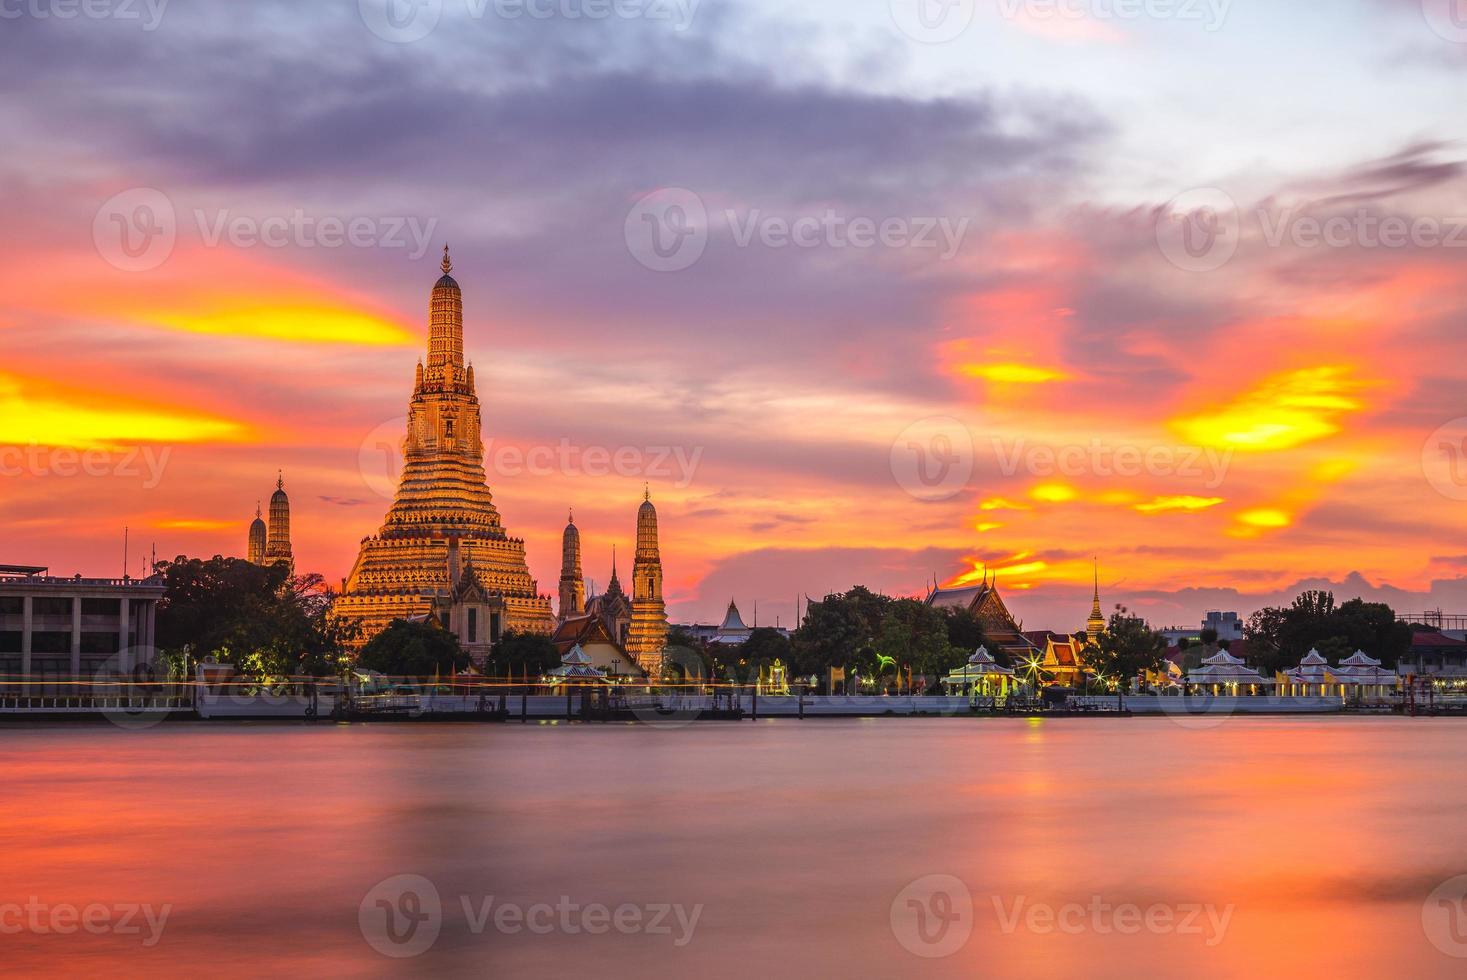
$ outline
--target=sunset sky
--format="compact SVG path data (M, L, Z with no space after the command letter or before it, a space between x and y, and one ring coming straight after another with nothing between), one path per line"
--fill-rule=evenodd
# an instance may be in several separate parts
M555 0L537 18L452 0L424 38L383 37L381 1L136 4L141 17L0 19L5 232L0 244L0 562L46 564L56 573L118 574L128 525L135 570L154 543L160 556L244 554L248 521L284 470L298 566L338 582L383 516L442 245L451 245L483 411L495 501L547 595L555 592L566 509L574 507L589 577L604 586L616 544L626 580L644 481L659 509L670 618L716 622L731 596L762 624L791 623L795 600L861 584L899 595L993 571L1027 627L1081 628L1097 556L1103 595L1163 625L1195 623L1205 609L1251 610L1321 584L1419 610L1467 611L1467 181L1467 25L1436 0L1341 0L1327 6L1260 0L1154 3L1155 16L1115 17L1116 4L980 0L957 37L933 44L904 33L908 0L659 1L645 17L569 17L585 0ZM686 268L657 272L638 236L648 200L689 203L702 251ZM912 475L941 456L958 483L933 489ZM893 232L866 248L845 241L857 218ZM803 217L821 228L798 246L777 234ZM355 242L330 242L332 224L356 228Z

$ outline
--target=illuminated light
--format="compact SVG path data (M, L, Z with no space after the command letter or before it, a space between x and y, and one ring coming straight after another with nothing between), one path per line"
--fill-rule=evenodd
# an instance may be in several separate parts
M1058 483L1048 483L1036 486L1030 490L1030 496L1035 500L1048 503L1059 503L1075 500L1078 496L1077 490L1067 485Z
M1248 451L1268 451L1288 449L1334 435L1340 430L1339 417L1365 407L1356 395L1366 384L1351 377L1350 367L1330 366L1281 373L1265 379L1230 403L1216 410L1175 420L1172 425L1185 438L1201 446Z
M1142 513L1193 512L1209 509L1225 502L1225 498L1215 497L1203 497L1188 495L1158 497L1147 503L1136 505L1135 509Z
M249 433L246 426L228 419L187 414L174 407L129 403L90 391L70 391L52 387L45 392L23 390L20 379L0 373L0 416L6 420L3 438L7 444L93 449L106 449L128 444L243 440Z
M350 308L304 305L228 307L214 312L190 313L168 312L140 312L133 319L203 334L257 337L298 342L352 344L364 346L403 346L417 343L417 338L397 324L379 317Z
M994 498L984 501L980 505L980 510L985 511L1009 510L1018 511L1025 511L1033 509L1028 505L1021 503L1010 501L1005 498Z
M1251 527L1270 529L1288 527L1292 522L1291 516L1280 510L1268 508L1259 508L1239 513L1238 520L1242 523Z
M1069 375L1061 371L1042 367L1017 363L1001 363L999 364L968 364L960 365L959 370L962 374L996 383L1017 384L1039 384L1068 379Z

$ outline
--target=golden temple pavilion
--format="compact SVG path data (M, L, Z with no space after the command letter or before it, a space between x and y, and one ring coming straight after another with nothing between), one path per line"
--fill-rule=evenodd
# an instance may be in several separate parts
M472 365L464 366L462 293L445 246L441 277L431 292L428 360L418 364L403 448L404 466L398 491L378 533L362 540L359 556L335 604L336 615L363 624L362 643L395 620L434 614L470 648L487 649L506 631L552 633L551 598L541 595L527 567L524 540L508 536L485 479L480 409Z

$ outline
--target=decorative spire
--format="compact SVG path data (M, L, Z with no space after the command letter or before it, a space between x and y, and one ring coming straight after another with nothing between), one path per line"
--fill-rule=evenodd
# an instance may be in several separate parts
M650 502L650 483L644 483L644 501Z
M257 499L256 519L262 518L261 502Z
M279 490L283 490L283 470L278 470L277 489Z
M568 508L568 523L574 524L574 519L573 508Z
M445 244L440 268L445 275L451 273L453 267L449 252L449 246Z

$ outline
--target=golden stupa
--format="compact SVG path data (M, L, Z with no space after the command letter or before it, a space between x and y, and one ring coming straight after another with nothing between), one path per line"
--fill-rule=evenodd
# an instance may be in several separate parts
M396 619L432 615L454 633L477 633L473 642L496 642L505 631L551 633L553 626L549 596L541 596L527 566L523 540L507 536L485 480L480 405L475 391L474 368L464 364L462 294L445 246L441 277L431 293L428 361L418 365L403 448L404 468L396 495L379 533L362 541L359 556L335 604L336 615L362 623L364 642ZM466 626L453 620L471 592L475 609Z
M660 560L657 514L648 490L638 511L636 549L633 572L632 614L626 642L626 651L635 658L640 666L655 678L661 674L668 629L668 623L663 596L663 572Z

